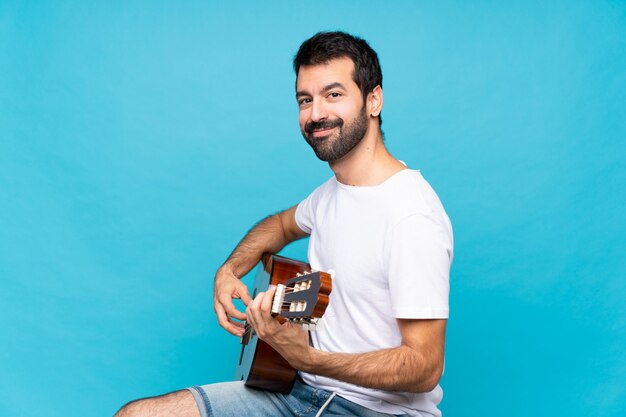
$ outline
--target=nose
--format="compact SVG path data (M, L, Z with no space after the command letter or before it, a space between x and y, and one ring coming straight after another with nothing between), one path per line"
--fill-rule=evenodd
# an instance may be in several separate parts
M328 115L323 100L313 100L311 107L311 111L310 116L311 121L317 122L321 120L327 119Z

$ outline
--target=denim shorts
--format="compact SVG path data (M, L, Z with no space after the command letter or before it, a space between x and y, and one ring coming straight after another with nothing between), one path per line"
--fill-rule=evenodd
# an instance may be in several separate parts
M312 387L297 379L292 391L288 394L275 393L246 387L242 381L229 382L190 387L188 389L194 396L202 417L303 417L329 416L356 417L380 417L393 415L374 411L337 396L333 396L331 392ZM318 414L321 408L323 413Z

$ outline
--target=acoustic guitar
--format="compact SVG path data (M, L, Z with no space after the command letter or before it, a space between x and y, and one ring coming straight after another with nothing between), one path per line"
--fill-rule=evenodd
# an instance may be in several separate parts
M320 320L328 305L332 284L331 275L325 272L312 272L309 264L272 254L265 254L258 267L254 286L253 299L259 291L265 291L269 285L277 285L272 307L272 315L282 323L286 321L302 326L305 330L316 330L321 324ZM268 344L259 339L249 325L245 322L245 332L241 340L241 352L235 375L236 380L243 380L247 386L278 392L287 393L292 389L298 372L286 360Z

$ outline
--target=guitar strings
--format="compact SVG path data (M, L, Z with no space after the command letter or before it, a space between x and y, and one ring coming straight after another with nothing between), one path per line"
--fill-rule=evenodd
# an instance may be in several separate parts
M285 289L285 293L293 293L303 291L305 290L300 290L296 291L294 288L288 287L286 288Z
M254 332L254 330L251 325L247 322L245 322L244 327L244 332L242 336L240 337L245 337L249 334L253 332ZM298 321L304 323L312 323L312 318L306 317L302 317L304 318L298 318ZM289 321L288 318L287 321Z
M300 302L298 301L283 301L282 304L281 310L288 312L288 308L294 303ZM244 332L242 336L243 337L247 336L250 333L254 331L251 325L245 322L244 327ZM296 291L294 287L285 287L284 294L290 294L295 293L301 291L305 290L300 290ZM311 318L299 318L300 321L305 321L310 322ZM303 301L305 300L300 300Z

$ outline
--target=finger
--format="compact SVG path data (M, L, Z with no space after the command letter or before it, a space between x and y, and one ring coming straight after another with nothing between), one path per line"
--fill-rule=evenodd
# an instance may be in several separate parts
M250 303L247 307L246 311L246 315L247 319L250 323L255 329L257 331L259 330L259 326L262 322L262 313L260 309L261 306L265 297L265 293L260 291L256 296Z
M262 312L266 314L270 314L271 312L271 308L273 303L274 297L276 290L276 286L272 285L271 285L268 290L265 294L264 298L260 301L261 303L260 308Z
M259 311L265 296L265 292L259 292L254 299L253 298L247 307L246 314L249 315L258 316Z
M252 307L252 302L247 308L246 310L247 322L254 331L258 333L259 329L259 319L258 315Z
M243 336L243 326L239 323L235 323L230 320L229 319L225 311L221 305L216 302L215 305L215 310L220 326L230 333L237 336Z
M232 302L232 298L227 294L223 294L218 297L218 301L225 311L228 316L233 317L240 320L245 320L246 316L243 312L239 311Z
M248 306L252 300L251 296L250 296L248 288L244 285L242 284L241 288L239 288L238 293L239 291L240 298L244 304L244 305Z
M245 322L239 321L230 317L228 317L228 320L231 325L232 326L240 331L245 330Z
M216 314L218 318L218 322L220 325L222 327L231 334L241 336L243 333L243 325L230 319L223 309L221 307L216 309Z

